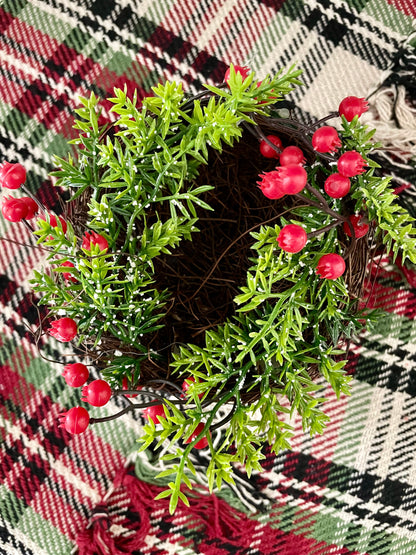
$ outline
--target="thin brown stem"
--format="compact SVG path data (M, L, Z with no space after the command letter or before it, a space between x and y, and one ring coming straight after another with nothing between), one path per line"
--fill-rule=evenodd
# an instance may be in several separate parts
M263 225L265 225L279 218L286 213L292 211L289 209L283 212L278 214L271 218L267 220L255 225L248 229L231 243L227 247L218 258L208 274L204 280L198 288L188 300L193 299L204 286L209 279L221 260L233 246L236 243L243 237L254 230ZM304 196L302 200L308 201L308 199Z
M334 228L341 224L342 222L341 220L337 220L325 226L307 234L308 239L321 235L321 234Z

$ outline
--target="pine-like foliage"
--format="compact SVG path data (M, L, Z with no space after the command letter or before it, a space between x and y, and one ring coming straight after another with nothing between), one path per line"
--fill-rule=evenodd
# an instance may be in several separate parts
M211 210L202 197L216 184L194 185L199 166L208 162L209 147L219 151L241 139L243 124L256 129L255 115L269 115L269 108L298 84L300 71L293 68L258 82L253 72L245 79L232 69L228 87L207 86L200 98L188 99L179 83L170 82L153 87L153 95L142 100L128 97L125 91L116 88L110 102L117 119L111 127L99 127L99 100L92 94L77 111L76 158L56 159L57 185L71 190L71 202L88 195L88 210L82 225L108 239L108 250L82 248L82 238L68 220L68 231L40 219L37 230L38 242L50 250L51 269L35 273L34 288L53 314L63 314L77 320L80 342L104 356L100 346L104 337L112 336L125 348L110 359L103 375L117 391L127 375L130 383L139 385L141 364L150 356L156 361L164 354L149 351L147 337L159 329L170 299L167 291L159 291L155 284L154 261L160 254L173 253L183 240L191 241L198 224L197 209ZM357 310L358 299L351 298L344 276L334 280L321 279L314 270L321 255L330 252L345 254L346 247L339 235L340 200L322 197L322 177L332 172L329 156L317 157L315 163L307 167L309 187L299 196L303 202L276 225L264 225L252 233L252 263L236 300L236 315L205 333L205 345L178 345L173 352L172 373L193 380L185 398L165 397L164 402L165 415L157 425L150 419L140 440L142 449L169 441L178 446L165 457L169 466L162 476L173 476L167 490L158 497L170 496L172 512L179 501L188 502L182 484L192 488L188 475L194 471L189 455L197 443L206 436L212 458L206 475L211 488L233 480L233 464L243 463L248 473L259 469L265 442L276 453L289 447L293 431L287 419L297 412L309 434L322 433L328 419L323 410L322 389L311 376L311 366L325 378L337 395L348 394L350 377L345 373L345 351L338 346L340 338L351 338L362 326L363 314ZM390 251L416 262L416 239L411 217L397 205L387 179L376 176L377 165L368 157L372 149L371 134L356 118L350 123L343 119L341 151L355 149L367 159L369 170L352 180L350 196L354 212L364 213L372 227L373 241L380 239ZM278 248L276 240L282 226L291 222L301 223L310 238L299 254L289 254ZM225 423L222 443L214 447L209 430ZM229 415L219 423L217 413L227 407ZM309 143L313 128L302 127ZM158 208L169 203L169 216ZM247 401L247 394L256 391L254 400ZM63 280L63 273L71 274L74 280ZM75 265L71 268L61 265L68 260Z

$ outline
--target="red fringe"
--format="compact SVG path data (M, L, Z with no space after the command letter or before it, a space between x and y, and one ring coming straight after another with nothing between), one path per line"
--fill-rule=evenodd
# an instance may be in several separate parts
M169 500L165 498L158 500L153 499L164 489L139 480L131 470L119 475L114 484L114 492L105 503L98 505L94 511L87 528L79 534L76 540L79 555L125 555L141 549L145 544L145 539L150 529L150 522L149 515L154 509L169 515ZM208 489L197 486L195 490L187 491L190 507L179 506L177 510L188 515L193 527L201 529L201 539L204 543L215 539L217 543L225 543L249 547L257 521L250 520L245 514L238 511L213 494L209 494ZM121 489L127 497L129 511L134 514L134 522L120 517L120 513L128 507L119 508L117 515L122 521L115 522L126 530L125 534L114 536L111 530L112 519L109 508L119 503ZM200 552L214 555L215 547L206 545L207 551ZM116 499L111 502L113 495Z

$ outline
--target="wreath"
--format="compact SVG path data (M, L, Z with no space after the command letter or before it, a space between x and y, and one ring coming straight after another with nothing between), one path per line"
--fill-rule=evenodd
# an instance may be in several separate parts
M206 85L196 96L186 95L180 83L168 82L154 86L152 95L141 99L118 88L105 104L113 116L111 124L103 118L102 105L94 94L82 99L75 123L74 157L56 158L56 185L70 194L62 215L53 214L25 189L25 169L19 164L3 163L0 174L3 187L27 194L3 198L3 217L31 228L39 246L48 251L48 268L34 272L33 288L49 311L37 331L74 344L74 352L83 362L64 363L64 377L69 386L82 387L82 403L61 416L61 424L69 433L83 433L89 426L140 409L147 420L140 440L142 449L169 443L173 448L165 456L167 467L161 474L173 477L160 497L170 496L172 512L180 499L186 503L193 467L190 456L193 449L208 449L211 455L206 477L211 488L233 480L233 464L244 464L246 471L260 470L266 444L276 453L289 447L293 431L289 421L296 412L301 418L304 430L312 434L322 433L328 420L323 408L321 375L337 394L349 394L350 377L345 369L349 341L377 316L366 308L366 280L379 255L385 252L416 262L416 243L412 217L398 203L388 180L370 155L382 146L371 142L373 133L358 119L367 108L366 100L351 96L344 98L336 111L321 120L305 123L294 118L284 99L299 84L300 71L293 67L259 81L249 68L231 65L221 86ZM104 406L112 396L124 397L125 407L115 415L91 417L87 406ZM212 442L212 430L222 428L221 441ZM93 380L91 368L101 376Z

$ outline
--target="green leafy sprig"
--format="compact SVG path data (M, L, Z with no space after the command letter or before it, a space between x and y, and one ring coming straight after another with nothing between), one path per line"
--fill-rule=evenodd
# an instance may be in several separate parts
M72 213L67 232L47 219L38 223L38 242L50 251L51 270L35 272L34 289L43 295L41 302L49 306L51 314L64 314L77 320L81 341L107 360L103 375L117 389L127 377L133 388L140 382L142 362L147 358L157 361L164 355L150 350L148 338L161 327L171 299L167 291L159 291L155 282L155 260L162 254L169 254L198 231L198 209L212 210L204 198L214 185L195 185L199 166L208 162L210 148L221 152L225 145L232 147L241 137L243 125L256 134L256 115L269 116L271 107L298 85L300 72L293 67L258 81L253 71L245 78L231 67L228 86L209 86L196 98L189 98L177 82L160 84L153 88L153 95L140 101L135 93L130 99L125 90L115 89L111 101L115 124L99 127L99 102L95 95L82 99L75 124L77 157L57 158L57 185L71 189L71 203L87 198L88 206L83 214ZM193 378L185 398L166 397L159 425L149 420L140 439L141 449L170 444L170 452L163 455L168 467L158 477L172 479L158 498L169 497L172 513L180 500L187 504L185 488L192 488L191 476L196 473L189 454L204 437L211 456L206 478L211 489L233 481L233 464L244 464L248 474L260 470L265 442L276 453L289 447L294 432L290 418L299 415L305 432L322 433L329 419L324 411L324 386L312 377L319 373L338 395L349 393L350 378L345 372L345 353L340 340L353 337L363 327L357 298L350 294L346 279L322 280L314 270L321 255L331 252L353 257L356 240L349 241L341 229L347 219L342 200L327 197L322 189L322 177L333 173L334 155L317 156L315 163L308 167L308 184L291 211L282 215L278 224L262 225L252 231L252 255L246 281L235 298L236 314L215 328L206 330L204 345L182 344L173 347L170 369L177 378ZM371 159L373 132L354 118L351 123L342 118L342 151L355 149L364 156L370 169L351 180L350 200L354 212L362 214L370 223L373 242L378 240L396 255L416 261L416 239L411 216L396 204L388 179L376 176L377 166ZM283 224L301 222L309 237L306 246L299 253L289 254L278 248L276 240ZM101 234L108 242L108 250L83 248L82 235L86 230ZM295 128L304 135L302 144L309 145L314 126L301 125ZM213 445L211 430L224 425L221 441ZM111 347L101 345L111 336ZM67 261L73 263L72 269L62 265Z

